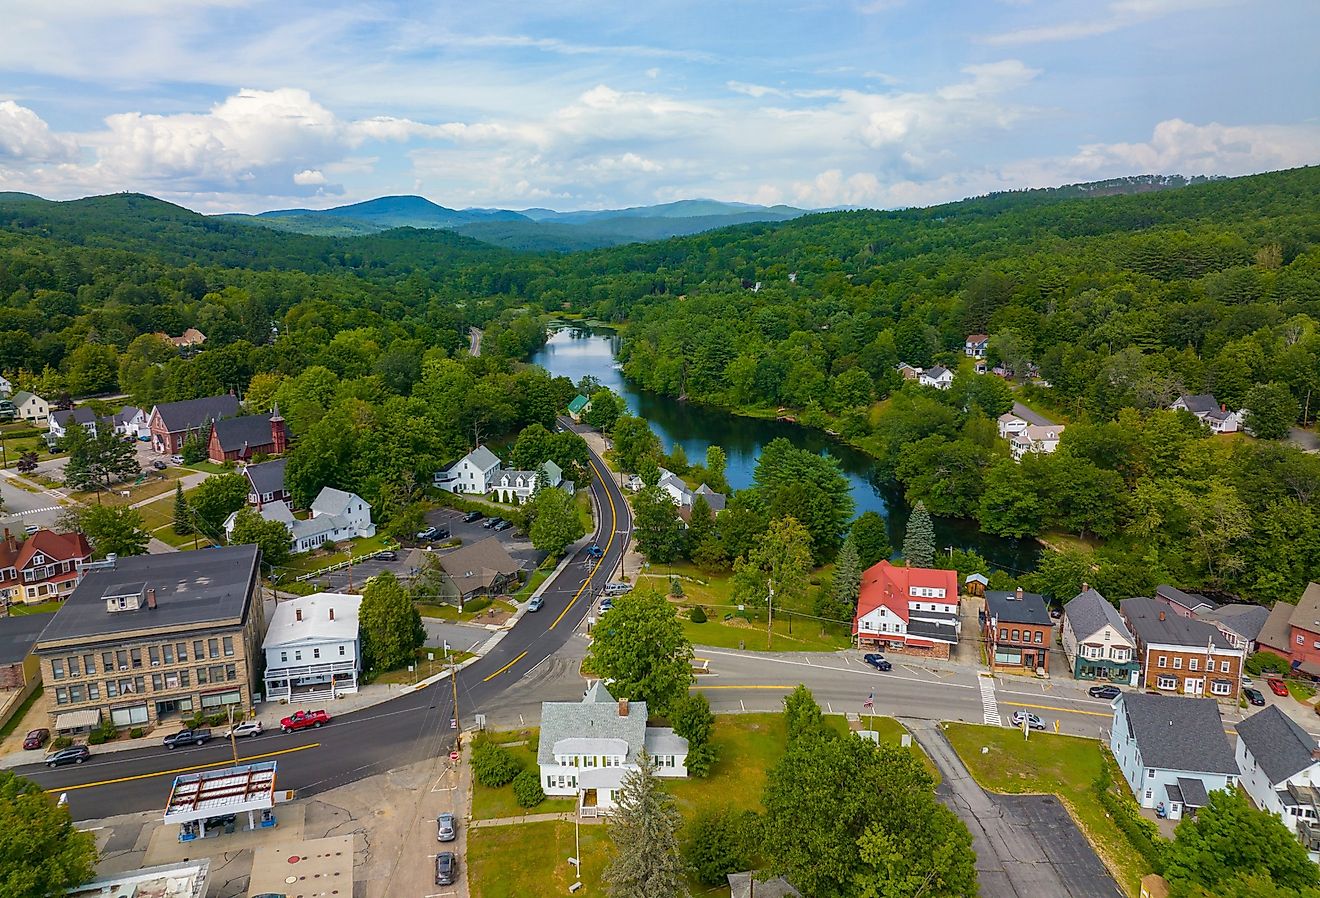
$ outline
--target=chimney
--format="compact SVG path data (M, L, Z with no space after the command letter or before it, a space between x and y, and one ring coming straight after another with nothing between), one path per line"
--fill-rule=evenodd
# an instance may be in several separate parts
M5 527L3 532L4 534L4 542L11 552L17 550L17 543L12 534L9 528Z
M618 700L618 715L625 718L628 716L629 708L629 704L628 699L623 698Z
M1165 612L1162 609L1158 614L1158 620L1162 622L1166 620Z
M155 609L157 606L157 597L156 590L153 586L146 589L146 602L148 609Z
M1320 747L1314 747L1311 752L1311 756L1313 761L1320 761Z
M1081 585L1081 590L1083 593L1088 592L1090 588L1088 583L1084 580Z
M287 433L284 419L280 414L277 402L274 406L270 421L271 435L273 447L273 454L279 455L285 453L287 446Z
M1226 412L1226 404L1222 403L1220 405L1221 412Z
M302 621L302 617L303 617L301 608L297 608L299 609L295 609L295 617L296 621Z
M1018 586L1015 593L1015 598L1018 600L1022 600L1024 596L1024 592L1022 587Z
M330 606L329 611L329 620L334 621L335 619L335 615L334 608Z

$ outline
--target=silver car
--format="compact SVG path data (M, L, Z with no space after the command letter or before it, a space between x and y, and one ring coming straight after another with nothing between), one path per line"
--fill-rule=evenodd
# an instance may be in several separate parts
M440 842L448 842L453 841L456 837L455 817L449 813L444 813L437 816L437 840Z
M1012 713L1011 718L1012 725L1016 728L1022 728L1025 723L1030 729L1037 730L1045 730L1046 726L1043 720L1036 714L1019 710Z

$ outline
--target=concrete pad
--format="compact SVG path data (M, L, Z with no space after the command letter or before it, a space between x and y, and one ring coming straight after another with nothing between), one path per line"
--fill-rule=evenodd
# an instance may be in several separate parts
M291 898L331 898L337 896L352 897L353 887L354 835L309 840L287 840L276 844L257 847L254 852L248 890L249 895L265 893L283 894Z
M274 808L278 823L276 827L247 830L245 815L240 815L236 831L231 834L220 833L206 838L185 842L178 842L178 827L158 825L152 833L147 848L144 863L149 866L175 863L191 858L233 853L277 843L282 844L290 840L303 840L306 809L304 802L279 804Z

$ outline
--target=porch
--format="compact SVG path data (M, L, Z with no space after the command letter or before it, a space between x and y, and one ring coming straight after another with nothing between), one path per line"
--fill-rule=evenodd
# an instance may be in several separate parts
M356 692L358 688L356 661L343 661L268 669L264 678L264 689L268 701L314 701L333 698L338 694Z

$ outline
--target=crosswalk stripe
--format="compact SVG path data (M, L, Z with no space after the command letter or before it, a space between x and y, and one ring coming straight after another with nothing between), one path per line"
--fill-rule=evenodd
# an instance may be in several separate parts
M45 507L14 512L12 516L19 517L27 515L38 514L53 511L58 511L62 509L62 507L58 505Z
M978 677L980 691L983 707L983 719L986 724L997 726L1002 726L1002 720L999 713L995 696L994 681L992 677Z

